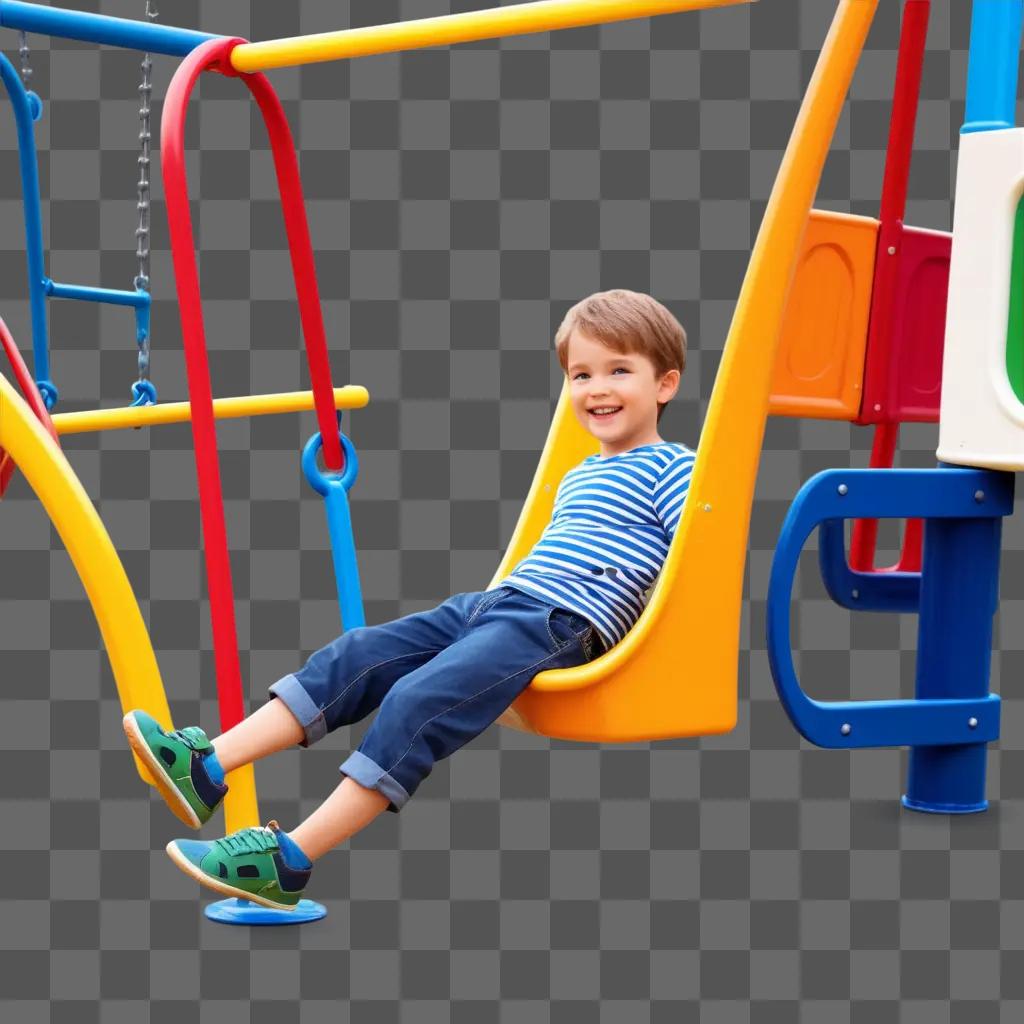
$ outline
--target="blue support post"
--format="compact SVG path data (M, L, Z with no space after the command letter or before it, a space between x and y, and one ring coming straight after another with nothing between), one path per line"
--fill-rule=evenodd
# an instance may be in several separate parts
M984 811L986 744L999 738L1000 698L989 691L993 615L997 609L1001 518L1013 513L1014 474L1009 473L943 466L933 470L829 470L812 477L798 492L783 525L774 556L768 588L767 636L769 664L783 706L801 735L818 746L847 749L886 746L910 746L910 772L903 804L910 809L948 814ZM920 624L915 699L817 702L805 693L795 672L791 644L791 599L800 553L813 530L824 528L828 550L821 565L834 574L830 590L845 607L863 606L918 612ZM920 518L927 520L922 571L916 578L886 584L854 599L851 586L859 581L846 567L842 546L843 519Z
M961 133L1006 129L1015 127L1015 111L1021 38L1023 0L977 0L973 3L968 66L965 119Z
M0 26L49 36L66 38L173 56L185 56L197 46L217 36L206 33L153 23L131 20L13 0L0 0Z
M53 409L58 397L58 392L50 377L48 333L46 305L44 254L42 234L38 166L33 124L34 120L30 98L17 71L5 55L0 54L0 78L9 96L15 119L19 150L20 173L22 185L28 279L28 290L32 329L33 361L34 375L41 394L48 409Z
M993 618L997 609L1002 519L986 519L933 519L926 521L919 616L916 698L923 701L956 698L985 698L989 691ZM985 810L986 742L971 744L915 746L910 751L907 791L901 802L910 809L935 813L971 813Z

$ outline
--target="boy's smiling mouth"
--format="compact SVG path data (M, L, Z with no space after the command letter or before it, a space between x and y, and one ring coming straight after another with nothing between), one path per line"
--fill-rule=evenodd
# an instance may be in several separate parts
M609 419L621 410L622 406L602 406L589 409L588 411L590 415L600 419Z

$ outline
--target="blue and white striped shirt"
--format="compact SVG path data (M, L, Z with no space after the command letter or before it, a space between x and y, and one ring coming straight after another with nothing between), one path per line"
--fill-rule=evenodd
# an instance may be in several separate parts
M496 586L511 586L550 604L579 613L594 625L608 650L621 640L636 622L645 606L645 595L660 572L679 520L697 455L683 444L662 441L604 458L592 455L565 474L556 495L552 518L533 550Z

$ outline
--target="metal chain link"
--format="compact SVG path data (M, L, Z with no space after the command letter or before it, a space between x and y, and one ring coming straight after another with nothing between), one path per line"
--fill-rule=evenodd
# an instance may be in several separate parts
M150 201L151 133L152 61L149 53L145 53L141 65L142 75L139 90L140 97L139 168L139 179L137 185L137 199L138 225L135 232L137 241L137 275L134 282L136 288L148 292L150 288ZM139 381L148 380L150 363L150 346L148 333L139 344ZM145 10L146 18L155 19L158 13L152 0L147 0Z
M33 74L33 70L30 63L30 48L28 44L27 32L19 31L19 53L21 64L20 74L26 90L30 89L30 81Z

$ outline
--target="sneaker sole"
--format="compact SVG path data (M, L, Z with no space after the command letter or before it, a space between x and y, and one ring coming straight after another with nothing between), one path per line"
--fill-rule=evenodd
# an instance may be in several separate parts
M297 905L287 905L278 903L235 887L204 872L180 853L172 840L165 848L170 858L179 869L202 885L229 897L234 897L276 910L291 911L297 910Z
M162 764L153 754L138 728L133 715L129 712L123 719L123 729L131 748L149 769L157 789L175 816L185 824L196 830L202 828L202 823L194 810L174 785Z

